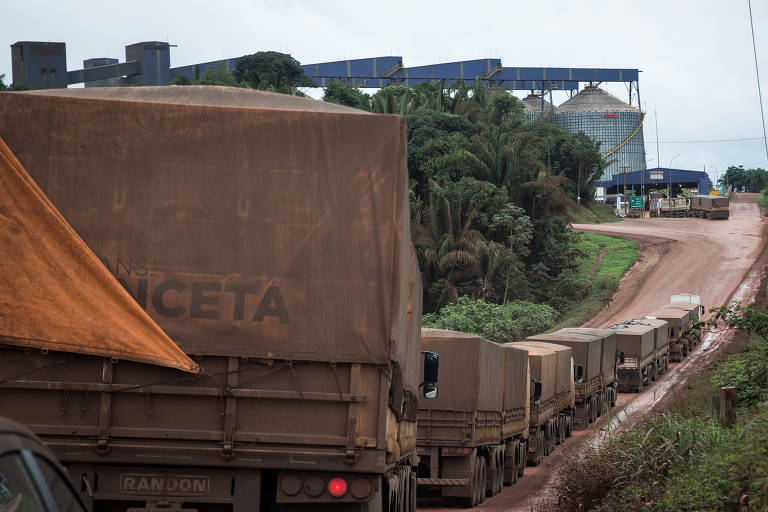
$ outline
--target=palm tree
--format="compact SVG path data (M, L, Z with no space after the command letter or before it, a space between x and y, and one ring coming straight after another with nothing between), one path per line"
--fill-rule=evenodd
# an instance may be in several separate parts
M449 295L448 299L454 302L458 300L457 281L478 274L483 266L478 264L477 257L478 243L486 242L481 233L470 228L477 211L476 207L466 208L461 199L450 201L444 189L434 181L430 181L430 191L428 204L425 210L419 209L412 223L413 239L420 257L420 263L427 282L435 282L442 279L445 284L445 290Z

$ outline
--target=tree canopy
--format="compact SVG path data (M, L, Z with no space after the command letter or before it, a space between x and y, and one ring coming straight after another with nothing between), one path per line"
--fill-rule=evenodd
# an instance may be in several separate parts
M330 84L325 91L325 100L360 108L368 104L373 112L404 115L407 122L407 160L410 182L412 234L423 276L425 312L439 311L451 304L463 304L462 298L504 304L513 301L533 301L559 307L584 295L588 285L575 274L575 254L571 250L572 234L562 213L580 197L583 204L594 196L593 184L602 173L603 165L598 143L581 133L572 134L543 118L530 124L525 120L523 103L507 91L489 89L479 81L470 85L458 83L448 88L423 82L412 88L396 85L382 88L370 97L343 83Z
M718 179L718 185L722 186L731 187L734 191L743 192L760 192L768 186L768 171L761 168L756 168L744 169L743 165L737 166L729 166L725 173Z
M236 62L234 73L234 77L236 81L254 89L298 95L303 95L299 88L316 86L314 81L310 77L306 76L298 61L288 54L271 51L264 51L241 57Z

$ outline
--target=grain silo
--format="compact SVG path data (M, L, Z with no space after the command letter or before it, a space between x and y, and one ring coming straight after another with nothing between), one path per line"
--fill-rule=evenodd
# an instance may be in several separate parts
M590 137L600 142L600 151L605 161L610 163L605 167L600 181L611 181L615 175L625 172L632 172L646 169L642 124L644 115L641 111L599 88L589 86L556 108L552 121L573 133L582 131Z
M532 121L539 118L544 114L550 114L553 110L553 106L550 102L535 94L531 94L522 100L525 108L525 116L528 121Z

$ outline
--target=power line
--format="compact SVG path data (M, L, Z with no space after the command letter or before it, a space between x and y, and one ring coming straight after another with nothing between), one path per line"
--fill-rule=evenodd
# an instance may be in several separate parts
M763 138L766 152L766 156L768 159L768 137L766 137L766 130L765 119L763 109L762 95L759 76L759 72L754 33L751 4L751 0L748 0L749 15L752 39L757 81L759 99L763 132L764 132Z

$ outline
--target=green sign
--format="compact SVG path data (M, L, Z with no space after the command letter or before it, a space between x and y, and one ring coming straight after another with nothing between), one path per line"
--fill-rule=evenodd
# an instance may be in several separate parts
M644 197L642 196L634 196L630 197L630 208L633 209L643 209L644 207Z

